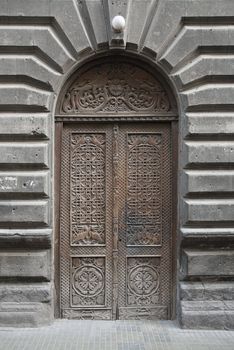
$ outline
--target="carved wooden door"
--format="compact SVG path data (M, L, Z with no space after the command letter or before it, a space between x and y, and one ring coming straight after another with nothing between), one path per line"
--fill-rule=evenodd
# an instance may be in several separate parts
M170 318L171 292L171 151L170 123L140 123L98 124L86 123L86 125L76 124L64 124L62 140L61 207L60 244L61 298L62 317L84 319L152 319L156 318L165 319Z

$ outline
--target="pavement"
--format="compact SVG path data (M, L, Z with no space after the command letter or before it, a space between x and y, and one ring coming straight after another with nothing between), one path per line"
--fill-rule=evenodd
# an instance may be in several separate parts
M57 320L50 326L35 328L0 329L0 350L234 350L234 331L202 330L183 330L175 323L171 321L94 321L86 320L82 321L78 320Z

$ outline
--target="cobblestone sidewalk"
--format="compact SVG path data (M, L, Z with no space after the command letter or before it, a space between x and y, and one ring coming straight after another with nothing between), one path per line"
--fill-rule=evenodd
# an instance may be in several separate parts
M0 330L0 350L208 350L234 350L234 331L205 331L181 330L174 322L162 321L76 321L58 320L51 326L34 329L4 329Z

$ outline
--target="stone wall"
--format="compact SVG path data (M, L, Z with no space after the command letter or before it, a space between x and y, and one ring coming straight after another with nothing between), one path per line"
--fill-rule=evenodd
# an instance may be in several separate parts
M5 326L14 325L26 326L43 324L53 319L53 192L54 114L56 99L63 84L69 76L85 59L117 47L125 53L133 53L150 61L162 69L174 88L180 114L178 211L179 215L178 244L178 316L183 327L200 327L233 328L234 324L234 248L233 244L234 226L234 140L234 86L233 82L234 64L234 2L229 0L146 0L121 1L95 0L78 1L66 0L1 0L0 13L0 210L0 324ZM127 24L123 35L114 33L111 29L111 20L118 12L126 18Z

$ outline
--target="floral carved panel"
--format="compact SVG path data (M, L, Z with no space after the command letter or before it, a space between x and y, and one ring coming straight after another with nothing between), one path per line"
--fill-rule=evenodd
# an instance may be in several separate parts
M91 133L87 133L83 134L72 134L71 141L71 226L71 243L73 246L78 245L103 245L105 242L105 197L106 193L105 186L105 134Z
M72 257L71 276L71 296L72 306L98 306L105 305L105 257Z
M128 140L127 181L127 245L159 245L161 241L162 211L161 186L161 154L162 142L160 134L128 134Z
M62 98L60 108L60 114L68 114L103 113L105 114L118 112L123 113L134 113L132 112L148 113L167 112L171 110L171 107L168 95L161 83L145 70L135 65L120 62L100 64L82 73L68 88Z
M130 306L141 306L154 305L160 302L160 258L145 257L128 257L127 260L127 304Z

